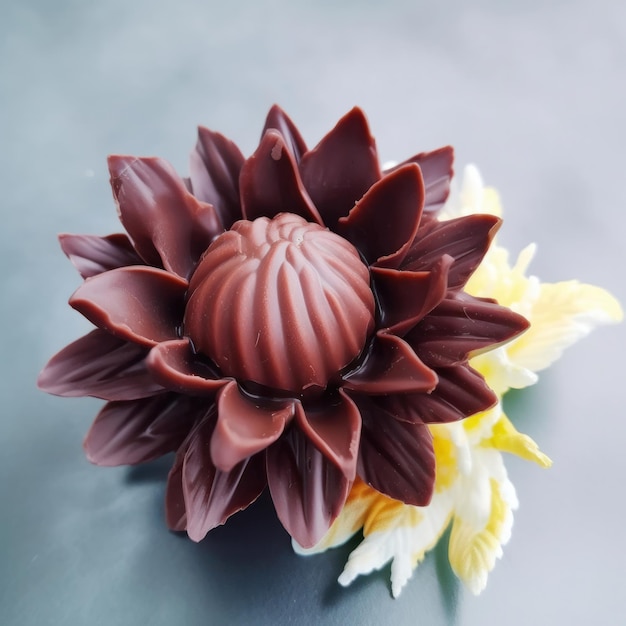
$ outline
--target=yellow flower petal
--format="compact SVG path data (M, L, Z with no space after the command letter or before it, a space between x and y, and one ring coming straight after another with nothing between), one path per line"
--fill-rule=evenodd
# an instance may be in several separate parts
M551 284L541 284L539 297L533 306L530 316L531 328L506 348L510 359L519 365L535 372L543 370L561 356L563 350L591 332L596 326L621 321L623 317L622 309L616 299L604 289L573 280Z
M489 572L494 568L496 560L502 556L502 546L509 539L512 523L512 512L511 508L502 495L498 481L492 478L490 482L491 490L491 513L486 525L481 531L477 532L473 526L467 523L459 515L455 516L452 526L449 545L449 557L452 568L455 573L467 586L474 594L478 594L485 588Z
M494 426L492 437L480 443L485 447L492 447L503 452L511 453L525 460L534 462L544 468L550 468L552 464L551 459L540 451L538 446L534 440L528 436L517 431L506 415L502 413L500 418Z

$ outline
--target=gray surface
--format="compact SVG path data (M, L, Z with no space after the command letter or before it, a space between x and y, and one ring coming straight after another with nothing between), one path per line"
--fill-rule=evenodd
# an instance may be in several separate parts
M481 598L470 597L453 582L440 550L426 560L398 601L390 598L386 571L343 590L335 584L348 548L309 561L295 556L266 502L236 518L198 546L165 530L161 507L167 461L132 470L92 468L83 458L80 443L99 403L51 398L34 390L36 374L49 356L88 327L65 303L80 280L57 248L54 235L60 231L106 233L118 229L103 158L111 151L166 156L184 173L198 122L222 131L249 153L257 140L267 108L277 101L291 114L311 145L355 103L366 109L384 160L451 142L457 147L458 163L477 162L487 181L500 189L507 212L502 238L515 252L534 239L540 248L533 270L548 281L575 277L608 287L626 303L624 274L626 5L622 2L437 3L352 1L348 2L240 2L236 9L208 0L150 1L4 0L0 7L0 93L1 283L0 558L0 624L23 626L57 624L156 624L280 623L618 624L622 615L626 548L623 495L625 425L623 411L625 326L602 330L575 348L514 409L520 427L535 437L556 462L548 473L512 459L508 464L521 501L512 540Z

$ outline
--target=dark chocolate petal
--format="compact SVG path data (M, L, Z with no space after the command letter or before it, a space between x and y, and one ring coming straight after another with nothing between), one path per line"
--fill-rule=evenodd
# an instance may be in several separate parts
M229 381L220 376L214 367L199 358L193 351L189 339L163 341L150 351L147 361L147 366L155 379L164 386L172 390L187 394L205 396L213 395Z
M148 352L146 349L118 338L104 331L97 329L72 343L52 357L39 376L38 383L39 388L51 394L68 397L91 396L112 401L132 400L151 396L162 392L165 388L153 379L146 367L145 360Z
M87 279L70 298L69 304L97 326L121 338L148 346L177 337L176 330L183 317L184 296L187 288L187 282L173 274L151 267L135 266L115 269Z
M242 212L245 219L252 220L264 216L272 218L281 213L290 213L298 215L311 222L323 223L319 214L302 183L295 158L285 143L285 139L278 131L271 129L266 131L256 151L243 165L240 177L240 188Z
M431 212L439 210L448 198L453 171L454 149L450 146L446 146L433 151L420 153L385 171L388 174L407 164L412 163L419 165L424 179L425 193L424 211Z
M275 129L283 136L286 145L294 156L296 163L299 163L303 155L307 150L306 145L296 126L283 110L278 105L273 105L268 113L263 131L262 138L268 129Z
M271 494L278 517L290 535L303 547L311 547L317 543L327 531L342 509L352 484L337 467L326 458L300 430L294 423L267 452L267 478Z
M373 395L397 393L426 392L432 390L438 381L434 372L421 361L410 346L402 339L396 336L378 332L373 341L368 354L359 368L348 373L343 376L343 386L350 390Z
M222 135L203 127L199 127L197 144L190 157L190 170L191 186L193 193L199 200L211 204L217 212L223 229L228 230L234 222L242 218L239 197L239 174L244 161L244 157L236 145Z
M397 267L408 251L418 231L423 205L424 193L422 176L419 167L415 165L407 165L374 184L356 204L347 216L340 219L337 228L340 233L353 243L370 264L376 262L387 267Z
M169 529L173 531L185 531L187 527L187 522L183 489L182 482L182 472L184 457L187 451L192 431L177 451L173 465L168 475L165 497L165 510L166 522Z
M505 307L499 306L495 302L476 298L464 293L458 293L453 297L447 298L434 309L406 335L405 339L425 363L432 367L450 366L464 362L469 356L475 356L488 349L492 349L506 342L528 328L529 324L525 318Z
M501 223L497 216L477 214L441 222L433 222L429 227L419 231L417 236L402 264L402 269L417 271L429 270L444 253L454 258L454 262L449 271L448 284L449 289L458 289L462 288L483 259Z
M497 396L488 386L482 376L467 364L451 367L435 369L439 380L436 388L430 394L399 394L376 399L379 403L400 420L410 422L445 423L459 420L490 408L497 402Z
M152 460L177 449L192 428L195 421L201 418L207 409L206 403L173 393L167 393L147 399L123 402L109 402L99 413L85 438L84 445L87 457L93 463L104 466L131 465Z
M447 292L448 270L453 261L451 257L444 255L432 271L416 272L375 267L371 268L371 274L380 306L381 316L379 327L385 329L394 335L402 336L443 300Z
M296 417L299 427L320 452L330 461L338 467L349 481L353 481L356 474L356 467L361 427L361 420L357 406L341 389L335 402L325 404L319 407L304 409L300 403L296 404Z
M266 478L264 468L264 454L259 454L247 459L228 472L223 472L215 468L211 460L210 443L215 424L215 410L195 428L184 458L182 472L182 482L186 513L188 536L195 541L200 541L212 529L224 523L233 514L245 508L259 497L266 485Z
M427 426L420 422L410 423L396 419L393 415L367 397L355 397L363 420L363 425L357 473L369 486L394 499L416 506L426 506L431 499L435 476L435 458L432 443L432 436Z
M126 156L111 156L108 160L113 193L119 208L120 219L131 238L138 253L147 263L164 268L188 279L200 257L214 238L224 230L221 222L212 206L199 201L188 192L182 180L167 161L153 157L141 158Z
M289 401L263 404L243 395L239 390L236 382L231 381L218 393L218 414L216 426L211 439L211 458L217 468L225 472L231 471L241 461L265 449L279 438L288 422L294 415L294 401Z
M127 236L123 234L115 234L104 237L89 235L60 234L59 239L61 248L84 279L115 268L136 265L143 265L143 261L136 252Z
M346 216L372 185L381 178L375 142L370 133L367 121L363 112L359 108L354 108L340 120L337 124L320 142L315 148L304 155L300 165L300 169L304 185L327 226L334 230L340 218Z

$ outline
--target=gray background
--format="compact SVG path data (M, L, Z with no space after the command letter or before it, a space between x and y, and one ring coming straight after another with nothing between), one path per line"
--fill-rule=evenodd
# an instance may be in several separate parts
M82 456L81 440L100 404L96 401L54 399L34 390L34 378L49 356L89 328L65 303L80 280L56 245L58 231L106 234L118 229L105 163L107 153L155 154L170 159L183 174L199 122L232 137L248 155L257 142L267 108L277 101L291 114L311 146L355 103L366 109L383 159L395 159L453 142L459 167L472 160L502 195L507 219L500 238L515 252L533 240L540 245L532 270L547 281L575 278L605 286L626 303L624 265L626 105L626 4L622 2L525 2L293 1L219 3L209 0L2 1L0 8L0 249L1 273L0 392L0 623L10 625L292 623L618 624L623 613L625 568L623 362L626 326L603 329L568 352L559 364L510 408L518 427L535 437L556 463L549 472L510 458L508 464L521 501L512 538L483 595L476 599L456 585L440 548L428 557L398 601L390 598L387 569L344 590L334 582L352 545L308 561L296 556L266 500L232 520L198 546L165 530L161 502L169 459L140 468L92 468Z

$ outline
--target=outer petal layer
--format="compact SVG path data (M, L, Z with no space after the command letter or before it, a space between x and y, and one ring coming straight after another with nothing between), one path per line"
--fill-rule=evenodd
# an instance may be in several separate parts
M358 474L368 485L388 496L406 503L421 506L427 505L431 498L435 476L435 461L430 430L422 423L409 423L401 421L368 398L359 396L355 398L361 413L363 424L358 467Z
M234 467L231 471L225 472L216 469L211 459L209 444L215 424L215 413L213 412L196 427L190 437L189 446L185 453L182 469L182 484L186 514L187 531L191 540L200 541L213 528L224 523L231 515L245 508L259 497L266 484L263 468L263 456L259 455L249 458Z
M407 253L418 230L424 201L424 187L420 169L415 165L407 165L374 184L356 204L347 216L340 219L338 225L338 231L345 235L360 251L371 264L377 261L384 266L397 267Z
M215 368L199 358L192 350L190 341L186 339L161 342L150 351L147 361L147 365L155 379L170 389L192 395L211 396L226 384L227 380L218 375Z
M267 478L271 494L277 514L283 525L292 537L304 547L310 547L316 544L326 532L343 507L351 484L339 469L324 456L294 425L267 451Z
M242 212L245 219L252 220L262 216L272 218L280 213L291 213L299 215L309 221L322 224L322 219L303 186L293 154L287 147L283 137L277 130L269 129L265 133L259 146L253 155L245 162L240 175L240 185Z
M125 402L112 402L107 404L97 416L84 441L84 445L87 457L92 463L107 466L142 463L159 457L178 448L196 420L200 418L206 410L206 406L196 400L173 393L167 393L148 399Z
M340 389L338 398L336 402L325 404L315 409L304 409L301 404L296 404L296 414L298 425L308 438L324 456L338 467L349 481L353 481L356 474L357 455L361 431L361 420L357 405Z
M109 271L93 277L85 281L70 298L70 305L81 313L95 325L106 330L119 337L146 346L152 346L159 342L177 338L177 328L183 317L183 301L187 285L185 281L165 271L147 267L128 267Z
M231 381L218 393L218 412L217 423L211 439L211 457L216 468L228 473L240 462L265 449L279 438L288 422L294 415L294 401L289 401L267 405L253 402L252 398L245 397L239 390L236 381Z
M428 270L445 254L452 256L455 261L449 272L449 289L460 289L480 263L488 249L501 223L498 218L490 215L473 215L442 222L432 221L427 228L420 230L403 263L403 268L415 271Z
M347 215L356 203L381 176L374 139L370 133L366 118L360 109L354 108L339 121L314 149L306 153L302 159L300 166L303 182L313 202L318 209L326 225L334 230L340 217Z
M437 378L435 373L418 358L412 348L403 340L393 335L379 333L373 341L369 352L361 366L343 377L343 386L349 390L373 395L384 394L421 392L430 391L437 385Z
M113 192L119 208L120 219L133 241L136 249L145 261L154 266L160 266L184 278L188 278L201 255L215 236L221 232L222 226L212 206L199 201L187 191L186 187L171 165L164 160L156 158L140 158L124 156L110 156L109 163Z
M97 329L67 346L51 359L39 376L38 381L39 388L49 393L67 397L91 396L107 400L123 401L147 397L163 392L164 388L150 376L145 364L147 353L146 349L113 336L107 332Z
M234 143L220 134L199 126L198 131L198 141L195 148L190 157L190 177L193 194L200 200L213 206L219 217L220 229L229 229L236 220L241 219L241 214L239 194L239 174L245 158Z
M78 270L83 278L87 278L115 268L134 265L143 265L143 261L136 252L127 236L123 234L115 234L104 237L89 235L81 235L63 234L58 237L63 251Z

